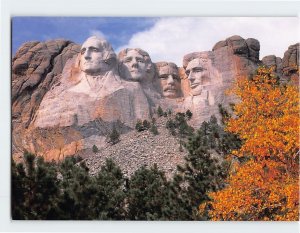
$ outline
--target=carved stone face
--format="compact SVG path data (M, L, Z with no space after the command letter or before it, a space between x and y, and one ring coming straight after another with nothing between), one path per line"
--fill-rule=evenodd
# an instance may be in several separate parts
M143 79L147 78L147 66L148 66L145 60L143 55L141 55L138 51L131 49L133 50L129 50L122 60L124 67L125 76L127 80L136 81L141 82L139 81L143 81Z
M178 97L179 93L180 85L180 78L178 73L178 69L175 64L171 63L169 63L164 66L159 67L158 69L159 77L162 93L164 97L173 98L174 98Z
M89 38L83 43L83 44L81 48L80 65L81 70L86 73L90 75L98 75L102 73L106 72L112 69L116 64L116 56L113 50L110 45L106 40L98 38L94 36Z
M187 67L186 70L186 74L188 78L190 84L192 95L197 96L195 95L200 95L204 86L210 84L210 74L208 70L207 61L202 60L197 58L189 62Z

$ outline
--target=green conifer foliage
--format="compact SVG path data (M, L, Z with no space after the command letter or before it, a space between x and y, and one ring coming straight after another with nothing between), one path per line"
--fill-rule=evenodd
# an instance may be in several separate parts
M109 142L113 145L119 142L120 140L120 135L118 131L117 131L115 126L114 126L112 131L109 135Z
M154 123L152 123L150 129L150 133L151 131L154 135L158 135L159 133L157 127Z
M83 161L81 161L81 158L71 157L67 157L60 165L60 171L62 178L61 184L62 194L59 204L60 212L60 219L84 220L88 220L95 219L96 214L94 209L92 208L96 195L96 187L91 176L88 174L88 169Z
M15 219L38 220L47 219L52 219L55 215L57 211L57 203L59 196L59 181L57 178L57 173L55 165L52 163L46 162L40 157L36 158L36 156L26 151L24 155L25 163L24 161L25 167L21 164L16 165L12 162L12 218Z
M213 115L209 122L204 122L192 137L191 136L185 146L188 151L188 154L185 159L185 165L177 167L180 173L179 177L181 180L181 186L185 187L183 191L183 203L187 203L186 209L190 211L190 215L192 219L206 219L207 216L199 216L197 210L197 206L208 199L207 193L210 191L214 191L224 187L224 180L228 173L228 164L223 159L225 154L231 150L236 148L241 145L238 138L224 131L222 127L218 125L217 120ZM230 140L232 139L236 140L233 144Z
M111 159L107 159L105 165L102 166L101 169L95 178L96 192L96 196L92 207L96 213L96 219L107 220L120 220L125 219L125 199L126 195L124 191L124 183L125 181L121 170Z
M164 115L164 113L160 105L157 110L157 115L160 117Z
M166 205L165 200L166 196L168 196L168 190L167 192L168 183L165 176L163 172L159 171L156 165L149 169L143 166L136 171L131 178L129 183L128 200L128 219L133 220L162 220L168 218L165 214L164 209Z

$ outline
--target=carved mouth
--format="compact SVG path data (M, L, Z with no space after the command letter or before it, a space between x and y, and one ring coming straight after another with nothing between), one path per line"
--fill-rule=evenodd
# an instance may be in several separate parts
M165 89L164 88L164 92L176 92L176 89L173 87L169 87Z
M191 88L195 88L199 86L201 84L199 83L194 83L190 85Z
M134 71L136 73L140 71L137 69L132 69L129 71L133 73Z

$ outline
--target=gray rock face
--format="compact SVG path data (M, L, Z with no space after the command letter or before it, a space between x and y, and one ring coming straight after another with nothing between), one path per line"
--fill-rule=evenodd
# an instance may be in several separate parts
M37 42L31 42L24 44L14 57L12 64L12 90L13 112L13 119L22 118L22 122L25 123L25 127L28 127L32 118L38 107L43 97L55 82L57 82L59 77L67 60L79 52L79 46L70 41L60 40L55 40L43 43Z
M211 51L189 53L184 56L182 67L177 67L174 63L165 62L153 64L148 53L140 49L124 49L117 57L109 43L98 38L89 38L81 47L69 41L57 40L46 42L29 42L23 45L18 51L12 62L12 96L13 154L15 158L22 154L25 149L32 152L43 156L49 160L58 160L70 155L78 154L85 151L90 151L93 145L97 145L99 149L107 147L107 136L115 126L121 134L127 134L134 129L137 120L151 119L159 105L165 110L171 109L175 112L190 110L194 113L190 123L196 128L204 121L208 120L212 114L219 118L219 104L226 108L237 99L232 96L225 95L225 91L230 88L238 78L252 76L259 64L275 65L277 74L286 79L295 78L299 81L297 63L298 65L299 44L290 46L283 59L272 56L268 56L259 61L260 44L257 40L250 38L246 40L239 36L233 36L223 41L218 42ZM177 92L167 90L175 87ZM175 86L174 79L178 79Z
M298 61L299 53L299 43L298 43L288 47L288 50L284 53L284 57L282 59L273 55L265 56L262 60L263 65L265 65L269 67L271 66L275 66L275 70L276 74L280 77L281 82L291 82L296 85L300 84L299 83L299 59Z
M300 44L299 43L289 46L288 50L284 53L284 56L282 60L282 69L284 78L288 78L287 79L290 77L293 79L297 80L299 79L299 75L297 74L299 69L299 59L298 61L299 55L299 48Z
M274 55L268 55L270 56L265 56L262 60L262 64L266 66L271 67L271 66L275 67L275 71L274 69L276 75L281 76L282 76L283 71L282 70L282 59L278 57L277 57Z
M13 153L18 151L22 152L24 149L22 142L26 131L30 124L44 96L50 89L53 85L59 81L60 75L67 60L79 52L80 46L70 41L64 40L52 40L54 41L42 42L29 42L24 44L17 52L12 61L12 124L13 130L12 139L13 143L12 147Z
M226 39L225 41L221 41L216 44L213 48L212 51L218 50L218 49L226 47L230 48L234 54L248 58L254 62L258 62L259 58L260 44L258 40L251 38L247 38L249 39L245 40L241 37L236 35Z

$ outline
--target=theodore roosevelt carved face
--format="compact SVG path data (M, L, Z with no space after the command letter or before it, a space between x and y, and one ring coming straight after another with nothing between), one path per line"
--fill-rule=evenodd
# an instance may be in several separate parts
M210 74L208 68L208 60L204 59L197 58L190 61L186 69L186 74L188 78L190 84L192 95L196 96L201 94L204 86L210 84Z
M84 72L89 75L98 75L103 74L108 71L112 69L116 64L116 56L110 44L104 39L94 36L92 36L87 39L83 44L81 48L80 65L80 69Z
M161 90L163 96L166 97L171 98L175 98L179 96L180 88L180 79L178 71L178 67L173 63L169 62L158 62L160 63L156 63L158 72Z

